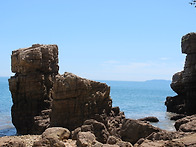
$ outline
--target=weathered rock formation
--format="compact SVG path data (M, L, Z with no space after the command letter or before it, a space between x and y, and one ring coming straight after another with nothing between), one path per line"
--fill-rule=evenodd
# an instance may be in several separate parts
M167 111L183 114L189 115L196 114L196 33L190 33L182 37L181 45L182 49L182 53L183 53L187 54L185 63L184 68L184 70L175 74L174 75L172 80L171 87L178 95L173 97L167 97L166 103L165 103L167 107Z
M11 61L11 65L12 72L17 73L9 79L9 86L12 96L13 104L11 112L12 112L12 121L17 130L18 134L37 134L41 133L50 125L49 120L49 115L51 111L52 94L53 80L56 75L57 75L58 71L58 49L57 45L42 45L36 44L29 48L25 48L17 50L12 52Z
M73 74L69 73L65 73L62 75L57 75L55 78L53 86L53 101L51 117L51 126L60 126L65 127L71 130L75 129L75 128L80 126L85 120L91 118L96 114L101 114L104 112L109 113L111 110L112 105L112 101L109 95L110 93L110 87L103 83L93 81L81 78Z
M109 95L110 93L110 87L103 83L93 81L82 78L70 73L66 73L62 75L58 75L58 49L57 45L42 45L36 44L31 47L17 50L12 52L11 60L12 66L12 72L17 73L9 79L9 85L12 96L13 101L12 112L12 121L17 130L18 134L41 134L44 130L50 126L58 126L65 127L72 130L81 125L85 120L90 118L97 114L105 113L107 114L111 111L112 105L112 101Z
M188 132L196 132L196 115L191 115L193 116L188 116L180 119L175 122L175 127L177 131Z

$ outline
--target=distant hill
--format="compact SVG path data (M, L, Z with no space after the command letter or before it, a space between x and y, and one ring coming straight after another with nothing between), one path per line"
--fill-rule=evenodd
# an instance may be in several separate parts
M144 82L158 82L156 83L165 82L163 83L167 82L171 82L169 83L173 82L170 80L165 80L159 79L156 79L152 80L148 80Z

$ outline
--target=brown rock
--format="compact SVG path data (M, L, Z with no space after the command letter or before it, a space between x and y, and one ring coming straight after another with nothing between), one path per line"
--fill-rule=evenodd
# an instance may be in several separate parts
M58 75L58 49L57 45L42 45L36 44L31 47L17 50L12 52L12 71L17 74L9 79L9 87L12 94L13 103L12 110L12 119L13 123L17 130L17 133L22 134L41 134L44 130L50 126L57 126L65 127L72 130L81 125L82 125L85 120L95 117L97 115L104 113L107 115L111 112L112 101L109 95L110 93L110 87L103 83L93 81L82 78L70 73L66 73L63 75ZM116 113L119 111L115 109Z
M188 33L188 34L182 37L181 43L182 53L191 54L192 54L196 53L196 41L195 43L196 37L196 33Z
M76 129L72 131L71 136L72 139L75 140L77 139L77 136L80 131L81 133L81 127L80 127L76 128Z
M157 140L170 140L179 138L188 135L186 133L182 132L172 132L163 130L159 132L154 132L147 137L146 138L146 139L154 141Z
M176 141L183 142L183 144L187 147L195 147L196 145L196 134L195 133L193 134L187 135L183 137L176 139L173 140Z
M134 147L185 147L185 145L183 143L175 141L165 141L161 140L157 141L145 140L142 144L138 145L139 144L135 144Z
M183 72L178 72L174 74L172 78L172 82L171 85L170 85L173 90L174 91L178 94L183 94L185 90L184 88L184 84L182 82L182 78Z
M196 115L191 115L193 116L188 116L178 120L175 122L175 126L176 130L182 131L185 132L196 132Z
M18 134L40 134L50 125L49 119L49 115L51 111L52 91L53 79L58 72L58 49L57 45L41 45L37 44L29 48L20 49L12 52L12 58L11 62L12 66L12 72L17 73L9 79L9 86L12 96L13 103L12 110L12 121L17 130Z
M68 127L68 129L72 130L79 126L83 124L84 121L98 114L105 112L107 113L111 111L112 100L111 99L109 95L110 91L110 87L103 83L93 81L82 78L70 73L65 73L62 75L57 75L55 78L53 89L53 103L51 117L51 126L59 126Z
M49 128L45 130L42 134L42 137L40 141L35 142L33 146L35 147L39 146L40 147L44 146L53 147L62 147L66 146L64 145L67 139L69 138L70 134L69 130L64 128L58 127L52 127L54 128Z
M117 145L113 145L107 144L103 144L103 146L101 147L120 147Z
M15 137L12 137L6 136L4 137L0 137L0 147L26 147L26 146L23 140L19 138Z
M185 63L184 68L185 69L181 72L176 73L173 77L171 85L171 87L178 95L174 97L167 98L166 103L165 103L167 107L167 111L178 113L186 114L187 115L191 115L196 114L196 67L195 69L196 63L196 33L190 33L182 37L181 45L182 49L182 53L183 53L187 54Z
M96 140L94 134L93 134L90 132L79 132L77 138L77 146L80 147L88 147L92 146L93 142L97 141Z
M170 118L171 120L175 120L175 121L182 118L186 117L186 115L182 114L179 114L175 115Z
M196 135L195 133L193 134L186 134L178 136L178 138L172 139L172 138L164 140L166 139L161 140L162 139L160 138L159 138L160 140L154 140L145 139L141 142L137 142L134 146L135 147L195 147L196 145Z
M95 120L91 119L92 120L86 120L84 123L84 125L88 125L92 126L91 128L91 132L96 136L96 140L102 143L106 143L109 135L109 133L106 128L104 124ZM84 131L83 129L82 131Z
M121 139L114 136L109 136L107 142L107 144L116 145L118 145L120 147L132 147L132 144L128 142L122 141Z
M107 142L107 144L115 144L120 141L122 140L114 136L109 136Z
M159 122L158 118L156 117L150 116L148 117L147 117L139 119L138 120L142 121L155 122Z
M185 114L186 110L185 112L185 101L184 103L186 96L184 95L176 95L178 96L168 97L167 96L165 104L167 107L167 111L176 113L181 114Z
M135 144L140 138L144 138L148 136L152 133L155 132L157 132L162 131L158 128L154 127L151 125L147 123L141 121L129 119L125 119L122 125L121 132L121 136L122 140L130 142L130 143Z

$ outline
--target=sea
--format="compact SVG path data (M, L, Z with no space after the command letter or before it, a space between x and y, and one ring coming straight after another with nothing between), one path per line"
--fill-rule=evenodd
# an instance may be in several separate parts
M169 120L172 115L176 115L172 113L166 112L166 108L164 104L167 96L172 96L177 95L171 90L170 85L171 81L167 80L151 80L142 82L130 81L112 81L102 80L99 82L104 82L110 86L110 95L113 101L113 107L118 106L125 114L126 118L136 119L143 118L149 116L154 116L159 119L159 123L150 123L153 125L165 130L171 131L175 131L174 125L174 121ZM0 77L0 136L7 136L16 135L16 130L12 123L11 118L11 111L12 101L11 94L9 90L8 77Z

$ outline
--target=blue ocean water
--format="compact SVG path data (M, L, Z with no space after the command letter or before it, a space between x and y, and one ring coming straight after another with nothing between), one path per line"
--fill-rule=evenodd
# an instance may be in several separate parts
M15 135L16 133L16 131L13 125L12 126L11 117L11 109L12 103L11 94L9 90L8 82L8 78L6 77L0 77L0 137L3 136L8 135L6 136Z
M140 82L118 81L100 81L108 84L111 88L111 97L113 100L113 106L119 106L121 110L125 112L126 117L135 119L142 118L148 116L156 116L161 122L157 123L152 124L163 129L170 130L174 130L173 126L174 122L168 119L173 114L166 112L166 108L164 104L166 97L176 95L171 89L169 85L170 85L171 81L159 80L151 80L153 81ZM0 136L11 135L15 135L16 131L14 127L11 122L11 110L12 102L11 95L9 89L8 82L8 78L4 78L0 77Z
M99 82L104 82L108 84L111 88L111 97L113 101L113 107L115 106L119 106L121 111L125 112L125 114L126 118L130 118L137 119L149 116L154 116L156 117L161 121L157 123L152 123L152 125L156 126L162 129L173 131L175 130L174 125L174 121L171 121L170 118L171 116L175 115L175 114L167 112L166 111L165 101L167 96L173 96L177 94L171 90L170 85L171 81L167 80L152 80L143 82L119 81L101 81Z

